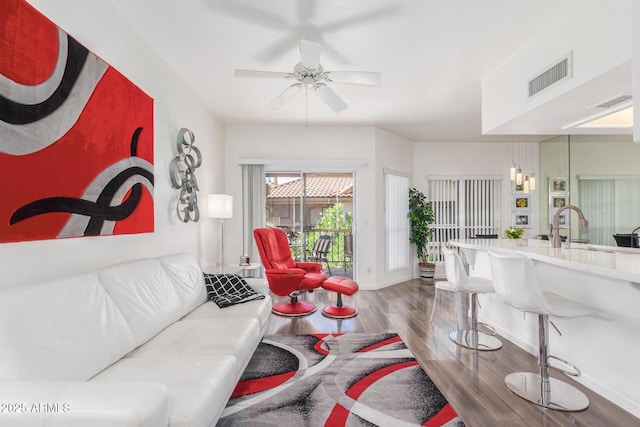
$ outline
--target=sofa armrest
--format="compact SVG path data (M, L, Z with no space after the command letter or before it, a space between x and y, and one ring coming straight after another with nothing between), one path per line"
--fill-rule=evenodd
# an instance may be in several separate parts
M45 426L75 427L94 426L102 427L113 426L123 427L136 426L154 427L168 425L168 392L165 384L149 382L128 383L124 382L102 383L82 382L16 381L0 381L0 425L9 425L18 427Z

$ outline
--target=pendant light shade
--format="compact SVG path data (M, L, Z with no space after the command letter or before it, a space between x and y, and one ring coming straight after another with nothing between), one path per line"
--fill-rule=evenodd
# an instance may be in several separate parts
M531 191L535 191L536 187L536 180L535 173L532 172L530 177L529 180L529 187Z

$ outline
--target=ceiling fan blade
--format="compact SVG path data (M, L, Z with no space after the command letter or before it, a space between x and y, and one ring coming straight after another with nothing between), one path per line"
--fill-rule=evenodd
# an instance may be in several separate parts
M272 109L276 109L280 108L287 102L295 95L300 91L302 85L301 83L297 83L290 86L286 89L277 97L269 104L267 108Z
M331 89L323 83L319 83L315 85L315 90L319 98L329 106L334 112L339 112L347 108L347 104Z
M317 69L319 65L320 57L322 50L322 45L318 43L311 41L302 39L300 42L300 46L301 62L303 66L308 69L313 70Z
M284 72L261 71L253 70L246 70L238 69L234 73L235 77L248 78L295 78L295 74Z
M344 83L365 85L380 86L381 84L381 73L377 72L348 71L330 71L324 73L324 78L325 80L337 83Z

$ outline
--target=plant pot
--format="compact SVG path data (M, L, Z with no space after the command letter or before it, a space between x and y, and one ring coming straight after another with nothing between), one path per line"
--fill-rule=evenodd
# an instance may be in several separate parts
M419 268L420 278L424 280L428 280L433 279L435 271L435 264L433 263L429 263L425 264L419 264Z

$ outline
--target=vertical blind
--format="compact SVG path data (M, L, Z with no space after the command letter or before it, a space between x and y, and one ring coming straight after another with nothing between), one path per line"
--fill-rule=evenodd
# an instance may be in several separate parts
M259 260L259 255L253 237L253 229L260 227L264 227L266 218L265 205L266 207L266 193L264 165L254 164L244 164L242 167L242 180L243 190L242 194L243 246L243 250L244 254L249 256L251 260Z
M386 263L385 267L387 271L409 267L409 236L408 209L409 177L385 169L384 174L384 198L385 220L385 257Z
M434 225L434 233L430 250L438 255L438 259L442 259L441 252L441 247L451 239L461 239L472 238L481 234L499 234L502 177L494 176L466 177L453 176L449 177L427 177L428 189L427 195L433 206L436 221Z

